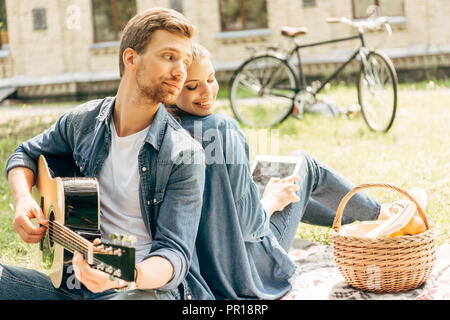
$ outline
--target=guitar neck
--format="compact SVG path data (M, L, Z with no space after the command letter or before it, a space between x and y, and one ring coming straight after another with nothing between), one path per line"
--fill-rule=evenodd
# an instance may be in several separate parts
M72 230L56 221L49 221L49 234L50 240L56 242L67 250L73 253L77 251L84 255L89 264L93 264L93 243L85 239Z
M42 253L42 261L45 268L53 270L51 280L57 288L60 284L63 271L57 270L64 264L64 250L72 253L79 252L84 256L88 264L115 277L128 281L134 281L135 249L124 245L128 237L115 238L114 243L101 243L96 245L73 230L82 230L89 236L99 231L100 205L98 181L94 178L80 177L77 166L73 159L72 155L62 156L48 156L40 155L38 162L38 172L36 185L33 189L33 197L40 205L42 210L49 222L46 237L41 240L40 246ZM116 240L121 241L122 245L116 244ZM77 172L68 170L73 167Z
M94 247L94 244L67 227L53 220L49 224L49 240L55 242L70 252L79 251L84 257L89 265L95 265L96 268L109 274L127 281L134 281L135 249L113 244L104 244Z

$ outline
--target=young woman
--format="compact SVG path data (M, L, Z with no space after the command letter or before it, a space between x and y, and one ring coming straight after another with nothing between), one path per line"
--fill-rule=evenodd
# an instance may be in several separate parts
M282 179L274 178L269 182L261 200L250 172L248 144L237 122L226 116L212 114L219 86L215 78L215 72L207 50L196 43L194 47L194 57L185 84L175 106L168 109L193 136L201 142L206 154L206 174L202 213L196 245L201 271L210 288L218 299L279 299L292 288L289 280L294 274L296 266L287 255L300 221L326 226L331 226L339 201L354 187L351 183L332 169L304 151L297 151L290 155L303 158L303 163L299 175ZM381 208L380 202L361 192L351 198L346 208L343 223L358 220L371 220L388 218L391 214L388 206Z

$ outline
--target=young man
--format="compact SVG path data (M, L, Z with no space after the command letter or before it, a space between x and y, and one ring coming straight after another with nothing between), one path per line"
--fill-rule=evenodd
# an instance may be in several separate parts
M121 80L116 97L91 101L60 117L51 128L19 146L7 162L6 172L15 208L14 228L26 243L37 243L43 238L48 222L30 193L36 177L36 161L40 155L72 155L84 176L98 178L100 189L102 239L114 231L137 237L135 284L137 289L120 292L115 290L124 286L123 281L111 280L108 274L90 267L81 254L75 252L72 262L76 277L81 283L80 289L72 289L65 283L71 274L66 270L61 287L54 288L47 276L33 270L0 265L0 299L192 299L207 299L213 297L199 275L194 247L201 211L204 182L204 155L201 146L187 134L160 104L173 104L182 88L191 59L193 27L185 17L173 10L155 8L139 14L130 20L123 32L119 56ZM35 218L43 227L34 227L30 220ZM195 161L186 161L186 153L190 154Z

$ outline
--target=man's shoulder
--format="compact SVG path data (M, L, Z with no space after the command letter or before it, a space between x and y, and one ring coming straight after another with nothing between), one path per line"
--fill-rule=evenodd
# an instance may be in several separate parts
M101 107L105 101L113 98L103 98L101 99L96 99L85 102L76 106L71 112L72 115L79 115L79 116L90 113L95 112L99 112L101 108Z
M109 98L104 98L102 99L97 99L88 101L80 104L76 106L70 111L66 114L71 124L76 126L81 125L87 125L95 121L102 111L102 107Z

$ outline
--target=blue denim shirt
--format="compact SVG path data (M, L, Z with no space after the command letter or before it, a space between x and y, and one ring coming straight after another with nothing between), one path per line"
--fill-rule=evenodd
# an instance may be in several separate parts
M205 172L204 165L204 153L201 147L162 106L160 106L149 129L143 146L138 156L140 175L140 200L143 219L152 237L152 247L146 258L153 256L161 256L170 261L174 269L173 278L161 290L173 290L183 283L184 297L191 296L196 299L207 299L214 298L200 275L194 248L201 211ZM111 139L110 123L115 103L115 97L109 97L101 100L90 101L61 116L54 125L44 132L19 146L7 162L6 173L14 167L26 167L32 169L36 176L37 168L36 161L40 154L72 154L82 173L88 177L98 177L104 162L108 156Z
M249 151L248 144L237 122L225 116L211 115L206 117L184 116L180 118L182 126L190 132L203 146L207 163L204 196L203 211L196 243L201 272L217 299L276 299L281 297L291 289L290 279L293 275L297 267L280 245L271 230L269 217L260 202L257 187L253 181L249 163Z

